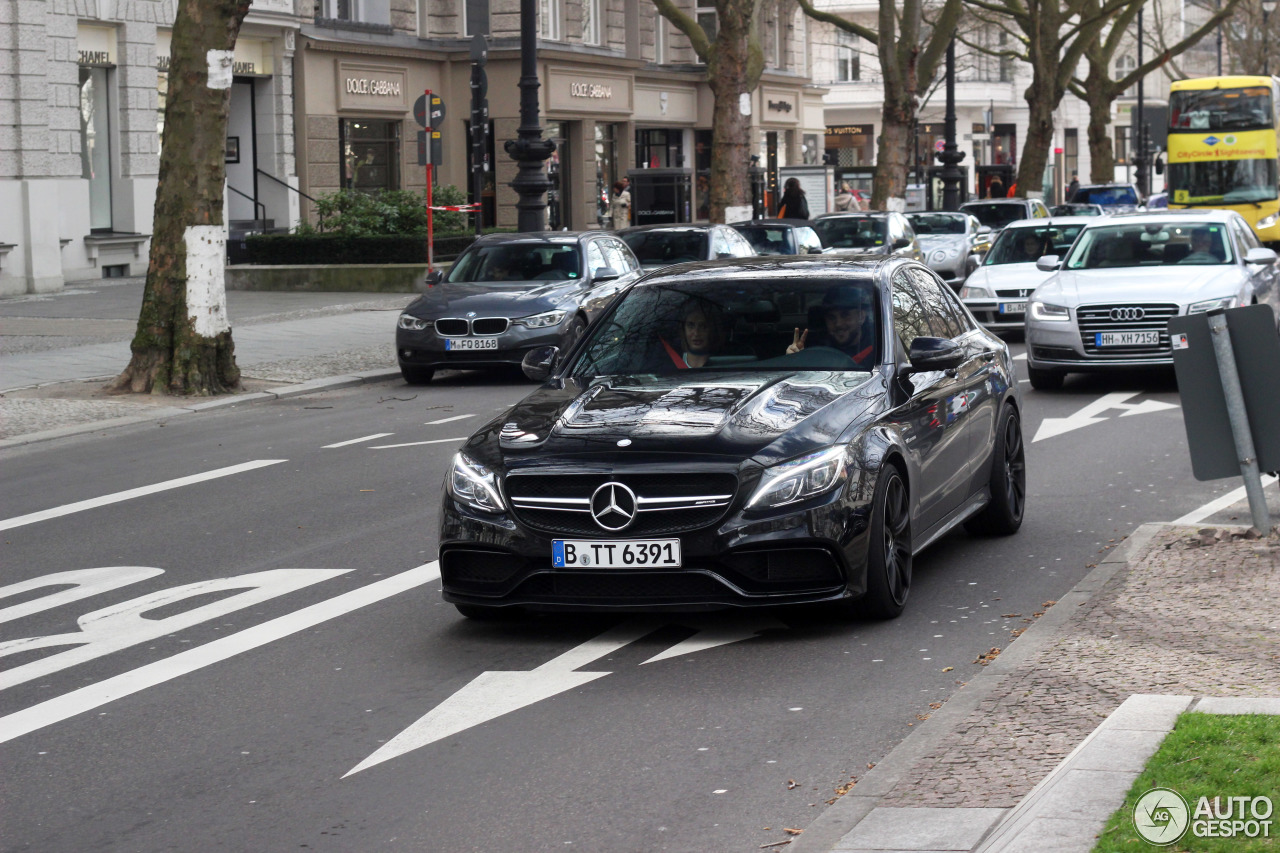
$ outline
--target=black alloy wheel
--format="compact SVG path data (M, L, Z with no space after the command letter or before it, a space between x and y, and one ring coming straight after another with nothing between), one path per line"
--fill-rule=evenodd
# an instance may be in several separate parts
M1006 405L1001 412L993 449L992 468L989 484L992 499L982 511L965 523L966 530L972 534L983 535L1011 535L1020 528L1024 515L1026 499L1026 482L1025 449L1018 415L1012 406Z
M580 316L575 316L566 331L563 339L564 343L561 352L565 352L577 342L584 332L587 325L584 319Z
M885 619L895 618L902 613L909 595L912 577L912 552L910 506L906 484L897 468L887 462L882 469L873 500L867 571L867 592L861 603L863 612L872 618Z
M422 385L430 383L434 375L434 368L414 367L402 365L400 368L402 376L407 384L414 385Z

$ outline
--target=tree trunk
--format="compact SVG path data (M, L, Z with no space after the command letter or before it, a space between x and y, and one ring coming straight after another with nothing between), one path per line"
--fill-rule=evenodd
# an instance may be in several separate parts
M1044 175L1054 134L1054 119L1053 112L1061 98L1060 94L1056 95L1045 86L1039 86L1033 81L1024 94L1029 107L1029 117L1027 135L1019 162L1016 180L1017 196L1042 198Z
M240 386L225 298L225 230L223 224L223 189L225 177L225 138L229 109L233 49L251 0L180 0L173 26L165 121L165 139L161 155L149 266L137 330L131 345L132 360L113 385L117 390L158 394L205 395L222 393Z
M886 98L882 110L882 125L877 147L877 167L875 171L870 207L875 210L897 209L900 205L905 208L906 188L909 170L913 160L912 135L916 119L915 100L909 97Z
M750 204L749 159L751 148L751 116L740 109L744 95L749 99L757 81L752 81L750 29L754 8L751 0L720 0L718 4L718 28L714 53L708 65L708 82L714 98L713 115L712 160L710 182L710 222L725 222L725 207Z
M1115 157L1110 132L1110 109L1114 96L1108 99L1096 94L1091 97L1089 106L1088 142L1091 162L1090 179L1092 183L1109 183L1115 181ZM1091 75L1087 82L1087 91L1098 92L1101 81L1093 80Z

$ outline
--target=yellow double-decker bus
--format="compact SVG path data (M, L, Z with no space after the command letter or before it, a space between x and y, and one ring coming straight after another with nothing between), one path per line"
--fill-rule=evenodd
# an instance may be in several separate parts
M1167 188L1170 208L1192 207L1226 209L1237 211L1252 225L1260 240L1280 247L1280 160L1278 156L1277 130L1280 125L1280 77L1230 76L1191 79L1175 82L1170 87Z

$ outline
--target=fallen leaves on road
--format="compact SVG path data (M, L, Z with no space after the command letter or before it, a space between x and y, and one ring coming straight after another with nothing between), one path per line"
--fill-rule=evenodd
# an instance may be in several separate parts
M798 783L793 779L788 779L787 784L787 789L791 790L798 787Z
M987 653L981 654L975 659L974 663L978 663L984 666L988 665L991 662L1000 654L1000 648L992 647Z
M1020 613L1005 613L1007 614L1002 614L1002 618L1017 618L1023 615Z
M804 829L794 828L790 828L784 827L783 830L786 833L790 835L797 836L803 833Z
M950 672L954 670L954 667L949 666L944 668L940 671L944 672Z
M760 849L764 849L783 846L791 843L790 839L760 845Z

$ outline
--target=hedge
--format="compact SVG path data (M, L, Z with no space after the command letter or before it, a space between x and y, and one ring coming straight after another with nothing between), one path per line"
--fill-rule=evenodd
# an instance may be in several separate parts
M248 263L256 265L313 265L427 263L426 236L399 236L353 237L319 234L305 235L287 234L248 235L246 242ZM453 260L475 240L474 232L434 237L434 259L442 261Z

